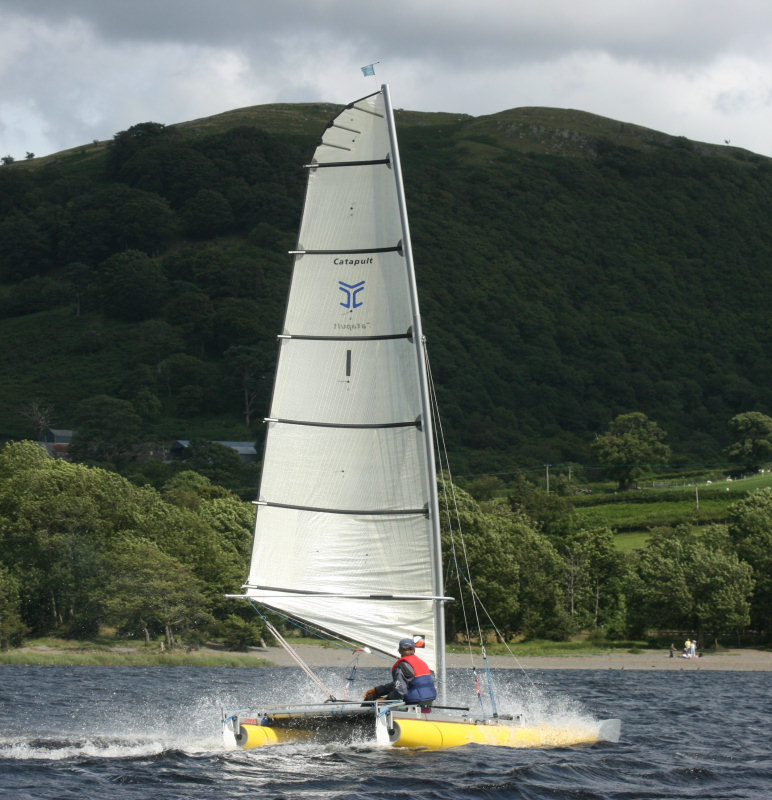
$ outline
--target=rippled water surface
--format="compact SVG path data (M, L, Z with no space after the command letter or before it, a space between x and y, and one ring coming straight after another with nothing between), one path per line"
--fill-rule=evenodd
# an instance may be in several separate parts
M438 752L382 750L369 741L338 747L299 743L250 751L224 751L220 739L220 708L235 708L272 698L277 702L316 699L298 670L266 668L250 669L2 666L0 670L0 795L16 798L160 798L393 798L461 800L465 798L712 798L772 798L772 672L547 671L543 672L494 671L502 711L523 711L533 717L623 718L620 743L551 750L520 750L473 746ZM474 700L464 671L450 671L457 693ZM373 685L383 672L360 669L361 686ZM344 680L345 676L327 675L328 681Z

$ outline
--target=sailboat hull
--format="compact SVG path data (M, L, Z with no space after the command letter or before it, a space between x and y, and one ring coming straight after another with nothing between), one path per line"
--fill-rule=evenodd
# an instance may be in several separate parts
M392 746L438 750L473 744L518 748L560 747L595 743L601 741L618 740L619 730L618 720L609 720L593 725L550 723L528 724L496 720L466 721L436 720L417 718L395 718L393 722L393 733L390 737ZM616 723L616 738L612 738L614 725L605 723Z
M436 715L404 713L392 713L387 717L373 715L372 711L364 709L361 713L303 715L291 713L273 716L261 724L260 719L241 719L233 736L227 729L231 746L248 749L291 742L309 741L344 744L348 742L372 740L374 735L379 744L395 747L438 750L473 744L517 748L563 747L607 741L614 742L619 740L620 720L610 720L592 723L558 722L527 724L519 720L454 718Z
M267 714L253 717L237 718L232 722L225 722L224 736L227 746L245 749L251 749L271 745L303 741L313 741L325 743L344 743L371 739L374 731L374 717L372 709L367 707L354 707L348 704L345 709L333 706L307 710L302 709L272 710Z

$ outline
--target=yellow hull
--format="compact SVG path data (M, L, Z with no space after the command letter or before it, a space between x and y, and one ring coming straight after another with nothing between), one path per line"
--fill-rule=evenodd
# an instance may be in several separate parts
M432 720L425 717L399 717L395 715L388 733L390 746L406 748L420 748L434 750L453 748L473 743L483 745L518 748L562 747L606 741L617 741L619 736L619 720L609 720L592 725L570 724L544 724L524 725L502 721L471 722L467 721ZM275 727L249 723L241 723L239 731L237 746L244 750L269 745L318 739L318 731L286 727Z
M254 724L242 724L240 728L240 736L237 745L242 749L252 749L263 746L309 740L314 738L313 732L298 729L286 728L276 728Z
M601 728L596 726L545 724L528 725L510 724L506 722L479 723L460 721L434 721L427 719L394 718L393 728L394 732L390 737L392 745L396 747L422 748L436 750L461 746L472 743L517 748L560 747L598 742L609 738L600 734Z

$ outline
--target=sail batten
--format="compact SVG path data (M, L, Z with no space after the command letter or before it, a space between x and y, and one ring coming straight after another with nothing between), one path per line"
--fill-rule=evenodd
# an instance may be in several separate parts
M401 252L401 244L392 246L373 248L343 249L339 248L323 250L317 250L307 249L291 251L291 254L300 255L345 255L368 254L392 252Z
M313 162L303 166L307 169L341 167L364 166L390 165L390 160L387 156L386 158L376 159L361 161L321 162Z
M420 427L420 420L380 423L350 423L328 422L318 422L303 420L299 420L272 418L267 418L266 421L295 425L304 425L316 427L350 428L367 429L386 428L405 427Z
M425 516L429 513L426 508L419 508L360 509L317 507L302 506L283 503L272 502L268 500L264 500L259 503L265 506L280 508L331 514L339 514L355 516L361 516L366 515L370 516L413 515L420 515Z
M450 600L453 598L416 595L370 594L361 594L357 595L349 594L333 593L321 591L299 591L280 587L268 586L253 586L249 584L245 584L244 589L257 589L268 592L273 592L277 598L284 595L303 596L326 597L335 597L345 599L361 599L407 601L424 600ZM248 595L241 595L241 597L248 597Z
M384 118L385 114L374 110L370 108L359 106L358 103L362 101L356 101L348 105L346 110L350 110L354 109L361 112L366 114L370 114L377 117ZM367 96L369 97L363 98L363 100L368 100L373 96ZM342 127L341 125L336 127Z
M324 146L334 148L348 152L352 149L345 146L332 143L328 142L321 145L320 144L320 148Z
M369 341L401 339L405 339L412 340L412 333L408 331L404 333L389 334L368 336L358 336L354 335L344 336L319 336L291 334L281 334L279 338L288 339L312 341Z
M352 128L341 125L335 122L331 123L331 127L335 127L349 132L361 135L362 131L357 129Z

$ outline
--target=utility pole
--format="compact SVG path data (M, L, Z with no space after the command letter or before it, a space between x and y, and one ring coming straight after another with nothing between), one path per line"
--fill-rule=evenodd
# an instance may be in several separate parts
M550 464L545 464L546 470L546 493L549 494L550 488L550 483L549 472Z

